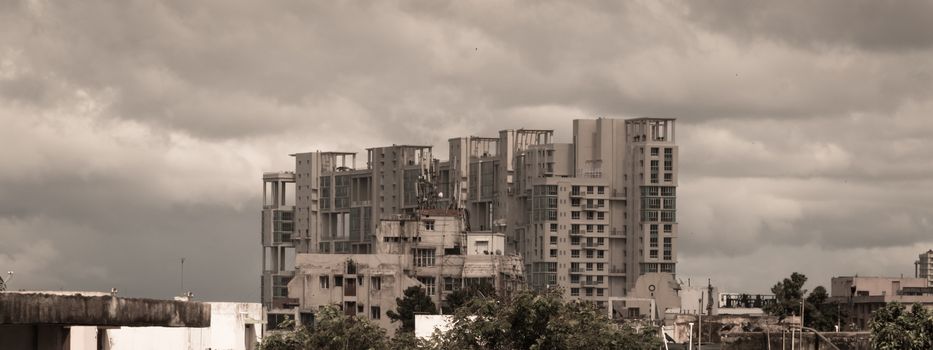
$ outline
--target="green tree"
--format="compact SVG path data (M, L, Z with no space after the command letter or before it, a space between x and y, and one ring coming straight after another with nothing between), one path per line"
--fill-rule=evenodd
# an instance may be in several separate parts
M561 291L552 290L543 293L519 292L507 298L477 298L456 311L452 317L451 329L442 334L435 334L430 341L435 349L499 349L503 350L522 349L546 350L567 349L612 349L635 350L657 349L660 345L656 328L646 327L639 330L615 324L601 311L591 303L575 301L565 302L561 297Z
M484 282L478 285L465 287L448 294L445 300L446 305L442 307L445 314L449 314L464 306L472 300L477 297L496 298L496 293L495 288L489 283Z
M806 310L804 322L806 326L822 331L831 331L835 329L835 325L839 324L845 317L839 303L835 302L828 302L829 296L826 290L823 286L817 286L805 299Z
M818 286L808 295L803 287L807 280L805 275L795 272L788 277L774 285L771 290L775 295L776 303L765 306L764 311L768 313L782 318L793 315L799 315L801 310L801 301L804 301L804 325L822 331L831 331L840 319L844 317L838 304L834 302L828 302L829 296L824 286Z
M397 310L389 310L386 315L394 322L401 321L401 326L398 331L407 332L414 332L415 313L437 314L437 310L436 306L429 296L425 292L421 286L413 286L405 289L403 298L396 298Z
M896 349L903 350L924 350L933 349L933 314L929 313L920 304L915 304L908 313L904 305L897 303L891 303L875 311L869 324L871 335L871 344L873 349L884 350L892 350Z
M347 316L334 306L326 306L319 309L315 314L315 323L309 327L300 327L293 331L278 333L266 337L260 345L260 350L294 350L305 349L342 350L379 350L388 349L386 331L371 321L353 316Z
M771 290L775 297L776 303L765 306L764 311L772 315L781 317L782 318L800 313L801 300L807 291L802 288L807 280L806 275L795 272L789 277L774 285Z

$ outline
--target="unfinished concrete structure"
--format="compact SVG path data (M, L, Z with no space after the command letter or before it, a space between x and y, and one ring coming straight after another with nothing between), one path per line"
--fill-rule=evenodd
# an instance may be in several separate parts
M376 254L383 221L416 216L419 209L445 209L462 210L466 232L483 231L504 236L503 253L523 256L527 284L537 289L561 286L569 297L593 301L601 306L620 297L656 299L659 312L680 305L674 275L676 271L678 226L676 218L676 196L679 152L675 140L675 119L664 118L612 119L601 118L573 120L573 143L554 143L554 130L523 129L502 131L495 137L468 136L448 139L449 161L434 160L431 146L397 145L367 149L366 167L357 169L355 152L313 152L293 154L296 161L294 174L295 202L294 215L293 247L298 254ZM282 283L268 282L284 292L262 300L268 305L284 305L295 300L285 297L287 274L279 274Z
M122 327L192 327L196 328L209 327L211 323L211 307L207 304L195 302L129 298L123 298L104 293L72 292L0 292L0 344L3 349L19 350L46 349L52 350L72 348L72 336L86 336L89 328L98 339L107 339L106 334L107 330ZM91 348L108 349L109 345L104 341L97 344L91 344ZM91 326L80 328L80 334L72 334L72 326Z
M289 298L295 300L297 305L289 314L303 323L309 321L318 307L325 305L338 305L346 314L369 318L388 329L393 329L399 325L392 323L385 314L396 307L396 298L401 297L405 289L412 286L422 286L437 306L442 306L448 294L469 286L488 284L501 293L507 293L525 286L522 259L516 255L504 255L501 250L489 250L504 246L504 235L487 232L468 232L464 230L462 211L441 209L421 209L413 216L382 220L372 247L372 254L309 253L296 255L296 276L288 284ZM284 319L282 313L270 313L268 325L273 327Z
M918 259L915 263L915 277L925 279L927 282L928 286L933 287L933 249L931 249L919 255Z

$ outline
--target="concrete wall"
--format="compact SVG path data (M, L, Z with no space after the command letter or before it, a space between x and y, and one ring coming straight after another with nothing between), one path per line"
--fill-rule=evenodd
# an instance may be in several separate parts
M62 295L40 292L2 292L0 296L0 325L40 325L44 324L67 325L121 326L205 327L210 325L210 307L205 303L148 299L123 298L110 296L85 296L80 294Z

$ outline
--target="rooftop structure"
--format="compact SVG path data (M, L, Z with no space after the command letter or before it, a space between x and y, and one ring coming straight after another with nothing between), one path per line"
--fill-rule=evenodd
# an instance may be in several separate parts
M211 323L211 310L209 305L199 302L128 298L117 297L109 293L69 292L0 292L0 339L4 349L70 349L70 333L73 326L88 326L106 330L125 326L130 327L191 327L196 328L209 327Z
M927 282L928 286L933 287L933 249L931 249L919 255L918 259L915 263L915 277L925 279Z

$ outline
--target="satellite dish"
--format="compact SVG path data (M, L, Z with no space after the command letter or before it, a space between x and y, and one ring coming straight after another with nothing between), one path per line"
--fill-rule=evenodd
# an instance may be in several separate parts
M438 192L438 196L439 198L443 198L444 195L443 192Z

